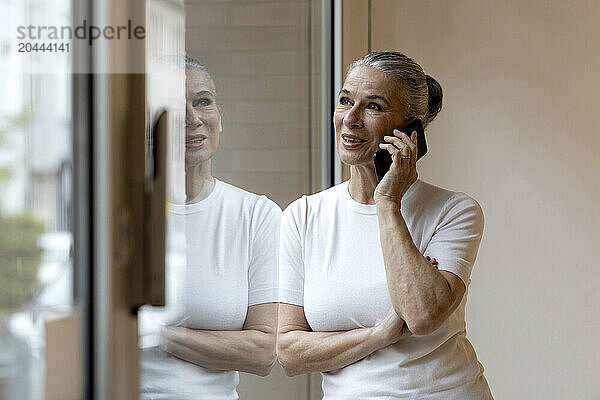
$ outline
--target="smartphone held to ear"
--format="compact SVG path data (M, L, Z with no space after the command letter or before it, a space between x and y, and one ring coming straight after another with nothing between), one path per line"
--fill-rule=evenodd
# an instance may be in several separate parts
M422 123L419 118L415 118L405 127L401 131L408 135L410 138L413 131L417 131L417 160L427 153L427 146ZM373 156L378 182L382 180L385 174L389 169L392 163L392 158L390 153L384 149L379 149Z

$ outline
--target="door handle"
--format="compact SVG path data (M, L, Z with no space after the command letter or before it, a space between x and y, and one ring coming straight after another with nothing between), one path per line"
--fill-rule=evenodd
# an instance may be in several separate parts
M144 211L144 254L143 277L143 304L155 306L165 306L166 260L166 223L167 213L166 209L167 163L168 112L162 109L151 131L150 157L152 161L146 173Z

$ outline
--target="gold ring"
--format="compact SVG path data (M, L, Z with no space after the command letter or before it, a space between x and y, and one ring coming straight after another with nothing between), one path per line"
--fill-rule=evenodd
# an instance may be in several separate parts
M410 156L401 156L401 159L409 159L412 157Z

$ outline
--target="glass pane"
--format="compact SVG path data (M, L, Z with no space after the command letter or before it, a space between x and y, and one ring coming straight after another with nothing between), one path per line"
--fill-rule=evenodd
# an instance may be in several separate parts
M322 101L321 1L266 2L221 0L217 2L185 1L179 25L177 8L168 0L147 1L148 40L147 44L149 119L153 121L159 103L175 114L185 117L185 126L172 126L170 133L170 199L167 246L167 307L143 308L140 314L141 380L141 398L228 398L257 399L281 398L281 393L288 393L287 398L306 399L310 391L309 376L287 378L274 359L274 334L277 316L279 221L282 209L303 194L322 189L322 146L324 105ZM156 62L179 54L176 26L184 26L186 67L178 72L185 82L170 77L170 85L156 73ZM180 97L167 100L181 88Z
M71 1L8 0L0 3L0 72L2 83L0 94L0 398L17 400L80 397L81 378L78 315L74 301L72 215L72 136L70 52L40 51L42 45L49 46L48 31L38 31L38 27L72 26Z

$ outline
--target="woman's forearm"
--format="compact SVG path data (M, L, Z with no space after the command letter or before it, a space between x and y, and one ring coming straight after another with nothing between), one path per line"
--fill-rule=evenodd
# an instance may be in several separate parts
M397 203L390 201L379 201L377 207L381 242L388 286L393 306L398 315L405 320L410 330L415 334L426 334L432 331L445 317L445 312L453 301L451 290L446 279L419 251L415 246L412 238Z
M164 327L163 332L163 349L177 357L200 366L210 369L230 371L234 370L246 372L262 376L267 376L275 362L275 346L276 336L274 332L268 333L252 329L237 331L219 331L195 330L178 327Z
M325 372L345 367L396 341L398 339L391 339L377 326L372 328L359 328L348 331L334 332L312 332L296 330L279 334L277 344L277 356L287 376L291 376L311 372Z

